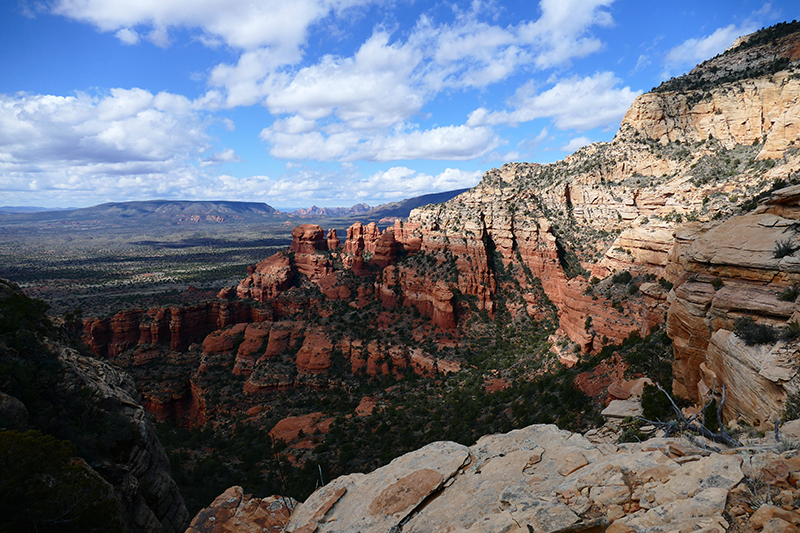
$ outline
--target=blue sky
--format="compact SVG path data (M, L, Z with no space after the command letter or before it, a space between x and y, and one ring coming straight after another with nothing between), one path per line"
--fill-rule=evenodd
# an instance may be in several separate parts
M709 1L573 0L444 2L359 0L21 0L0 3L0 205L87 206L104 202L160 198L262 201L276 207L375 205L421 194L474 186L484 171L511 161L553 162L590 142L610 140L635 96L725 50L738 36L800 15L798 1Z

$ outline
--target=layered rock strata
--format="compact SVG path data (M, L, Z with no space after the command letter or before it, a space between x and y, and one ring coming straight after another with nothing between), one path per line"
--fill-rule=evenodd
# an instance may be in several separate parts
M751 214L732 218L713 228L690 226L679 231L669 271L677 284L671 293L667 325L674 348L674 392L697 402L707 401L715 385L718 400L721 386L725 385L728 391L724 413L729 420L740 416L756 426L773 421L783 412L786 394L800 392L800 348L796 340L778 340L790 323L800 321L800 312L794 287L800 284L800 259L794 256L798 246L796 232L800 218L800 185L777 191ZM736 321L747 317L762 327L777 328L771 341L758 344L750 343L734 334ZM780 245L786 246L786 253L780 251Z
M137 400L138 394L131 379L104 362L82 356L69 348L59 349L59 357L68 369L64 379L73 387L92 392L84 396L91 399L86 415L91 417L116 416L124 418L133 431L128 441L117 443L117 447L107 460L90 465L111 483L124 507L132 531L161 532L182 531L189 518L184 502L176 485L170 474L169 461L164 450L147 420L145 411Z

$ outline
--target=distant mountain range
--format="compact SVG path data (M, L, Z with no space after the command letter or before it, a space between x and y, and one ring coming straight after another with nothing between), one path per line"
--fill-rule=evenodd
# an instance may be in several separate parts
M438 193L433 193L407 199L398 202L394 202L380 205L369 210L365 215L371 221L391 217L405 218L409 215L412 209L426 205L445 202L465 192L470 189L466 188Z
M330 218L358 220L365 223L379 221L388 217L407 217L412 209L432 203L444 202L469 189L460 189L446 192L430 194L372 207L363 203L349 207L321 208L316 206L296 210L290 213L283 213L265 203L226 201L190 201L156 200L106 203L91 207L74 209L53 209L33 207L0 206L0 221L7 223L65 222L78 222L93 221L138 224L161 223L170 225L200 223L249 223L301 218L311 221Z
M78 208L71 207L65 208L50 208L38 206L0 206L0 214L9 213L30 213L37 212L54 211L58 211L73 210Z
M286 214L291 217L313 218L316 217L336 217L365 214L374 208L364 203L360 203L348 208L346 207L335 207L333 208L312 206L311 208L300 208Z

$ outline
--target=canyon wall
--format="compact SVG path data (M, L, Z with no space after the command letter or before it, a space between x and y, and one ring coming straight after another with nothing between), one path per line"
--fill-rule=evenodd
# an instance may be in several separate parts
M393 358L393 348L366 349L351 335L338 340L308 325L300 325L295 339L280 322L303 309L317 312L332 301L343 301L356 310L376 300L385 308L413 307L442 331L456 332L471 313L543 316L542 310L553 304L559 317L552 348L568 365L608 344L618 344L634 332L644 335L666 321L676 349L675 392L698 402L715 384L736 381L735 371L719 361L740 358L740 366L758 367L759 354L742 355L729 334L737 317L752 316L763 322L786 323L795 309L763 294L779 292L795 283L791 256L774 265L768 256L793 217L793 193L750 216L739 217L755 206L753 197L792 181L800 169L800 132L795 119L800 113L800 34L788 32L770 40L744 40L727 52L635 99L613 141L587 146L553 164L511 163L485 173L479 185L446 202L414 209L408 218L382 231L374 224L350 226L343 246L336 234L309 223L294 228L292 247L253 266L237 288L225 292L238 298L193 307L131 311L85 324L85 337L96 353L113 358L130 347L165 342L177 352L215 331L250 322L272 322L271 330L220 333L233 338L243 334L247 342L223 358L234 373L248 376L247 391L277 390L289 385L286 377L272 369L273 353L292 353L298 374L311 382L328 370L333 352L343 352L352 367L378 373ZM766 399L755 408L729 400L726 409L762 424L777 409L792 386L771 389L776 381L768 378L749 395ZM738 234L752 231L762 249L749 249ZM260 351L251 348L260 341L268 347ZM724 287L709 285L718 278Z
M800 391L798 347L795 338L787 337L787 327L800 321L800 309L797 302L797 287L800 283L800 259L795 257L798 223L800 219L800 185L775 191L751 214L735 217L713 227L688 226L678 232L670 266L671 274L677 283L669 298L668 331L674 346L674 391L679 395L697 402L709 401L714 387L718 397L723 384L728 388L724 414L728 420L741 417L756 425L772 422L783 412L786 395ZM774 334L772 339L755 343L742 330L742 319L750 319L765 332ZM790 247L779 253L782 243Z

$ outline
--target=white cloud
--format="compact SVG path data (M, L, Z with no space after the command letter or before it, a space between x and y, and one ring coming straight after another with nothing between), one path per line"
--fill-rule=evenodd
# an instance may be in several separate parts
M270 128L266 128L260 133L260 138L271 143L270 154L276 157L287 159L299 159L332 160L340 159L352 152L359 142L359 135L353 131L339 133L327 136L318 131L294 134L275 131Z
M752 23L746 23L741 26L731 25L715 30L712 34L699 38L691 38L668 51L665 57L665 65L668 70L690 68L697 64L725 51L740 36L751 33L759 27Z
M128 28L124 28L117 31L115 35L119 40L125 44L130 45L134 45L140 43L140 37L137 32Z
M584 146L586 146L592 143L590 139L584 136L574 138L569 141L568 144L560 148L561 150L572 153L573 152Z
M494 5L474 2L465 10L454 8L454 21L442 24L423 14L409 33L393 41L388 31L377 28L352 56L325 56L310 65L300 66L311 27L330 17L341 18L348 8L370 4L375 0L259 0L150 0L120 4L117 0L56 0L52 12L89 23L104 31L113 31L122 42L133 45L144 38L160 46L168 46L171 28L186 28L197 32L196 38L212 48L224 44L241 53L235 62L215 65L209 72L207 94L195 104L210 110L262 103L278 120L261 135L272 144L271 153L279 157L300 157L313 152L309 144L320 141L317 158L363 157L374 160L405 159L416 154L463 159L486 153L485 146L497 146L494 137L485 127L450 126L398 134L396 128L409 129L409 121L443 90L487 87L508 78L526 64L546 69L598 50L603 44L591 34L592 27L607 27L614 22L606 9L614 0L540 0L540 18L504 27L492 21ZM349 130L374 130L352 136Z
M613 25L613 20L609 12L603 9L609 7L615 0L541 0L540 5L542 16L534 22L524 24L520 29L520 36L523 41L532 45L537 52L535 63L540 68L558 66L576 57L583 57L602 48L602 42L589 33L589 28L595 26L608 27Z
M287 57L296 57L305 40L309 26L319 21L328 15L371 0L295 0L288 2L281 0L261 0L256 2L249 0L147 0L132 2L120 2L116 0L56 0L52 9L54 13L92 24L102 31L136 30L139 34L147 33L147 38L161 47L169 43L169 28L198 29L207 42L222 41L232 47L244 50L251 50L263 47L273 47ZM122 39L130 34L116 34Z
M631 91L630 87L618 88L617 85L622 81L609 72L604 72L583 78L574 77L557 83L551 88L538 94L533 94L533 85L529 83L518 90L513 102L515 110L491 112L484 108L477 109L470 115L467 125L474 126L505 124L517 124L547 117L552 118L554 125L561 130L573 129L583 131L599 127L614 125L622 118L632 102L642 91Z
M94 195L104 191L146 189L149 194L161 193L178 183L185 184L197 176L193 165L209 147L210 140L205 132L205 123L193 109L193 103L184 97L165 93L154 95L141 89L114 89L104 96L77 95L68 97L20 94L13 96L0 94L0 189L25 190L30 188L56 190L87 191ZM235 155L227 149L214 158L231 159Z
M291 159L335 160L350 161L362 160L371 161L388 161L417 159L436 160L466 160L478 158L500 145L500 141L489 127L450 126L433 128L425 130L408 130L398 129L390 134L379 132L344 130L327 135L320 131L293 134L284 132L284 123L278 123L278 127L265 128L261 133L261 138L271 144L270 154L276 157Z
M203 159L200 163L201 167L212 165L216 165L233 162L240 162L241 158L237 155L235 153L233 149L228 148L219 153L214 153L210 156Z
M385 171L375 173L367 179L354 183L354 187L360 198L384 199L390 201L397 199L418 196L435 192L443 192L457 189L473 187L479 182L482 174L480 171L465 171L458 169L449 168L437 175L432 175L421 173L406 167L393 167Z
M500 145L500 141L490 129L483 127L471 127L463 125L440 127L424 130L405 132L398 132L388 137L375 138L364 144L354 158L381 161L388 161L418 159L447 160L465 160L476 159Z
M326 56L319 64L301 69L289 82L273 91L267 96L265 104L273 114L295 113L304 120L317 120L333 115L347 123L348 127L357 129L389 126L403 121L409 116L419 111L423 103L422 91L408 84L414 69L420 61L420 54L408 47L388 44L388 34L376 33L362 45L352 58L342 59Z

